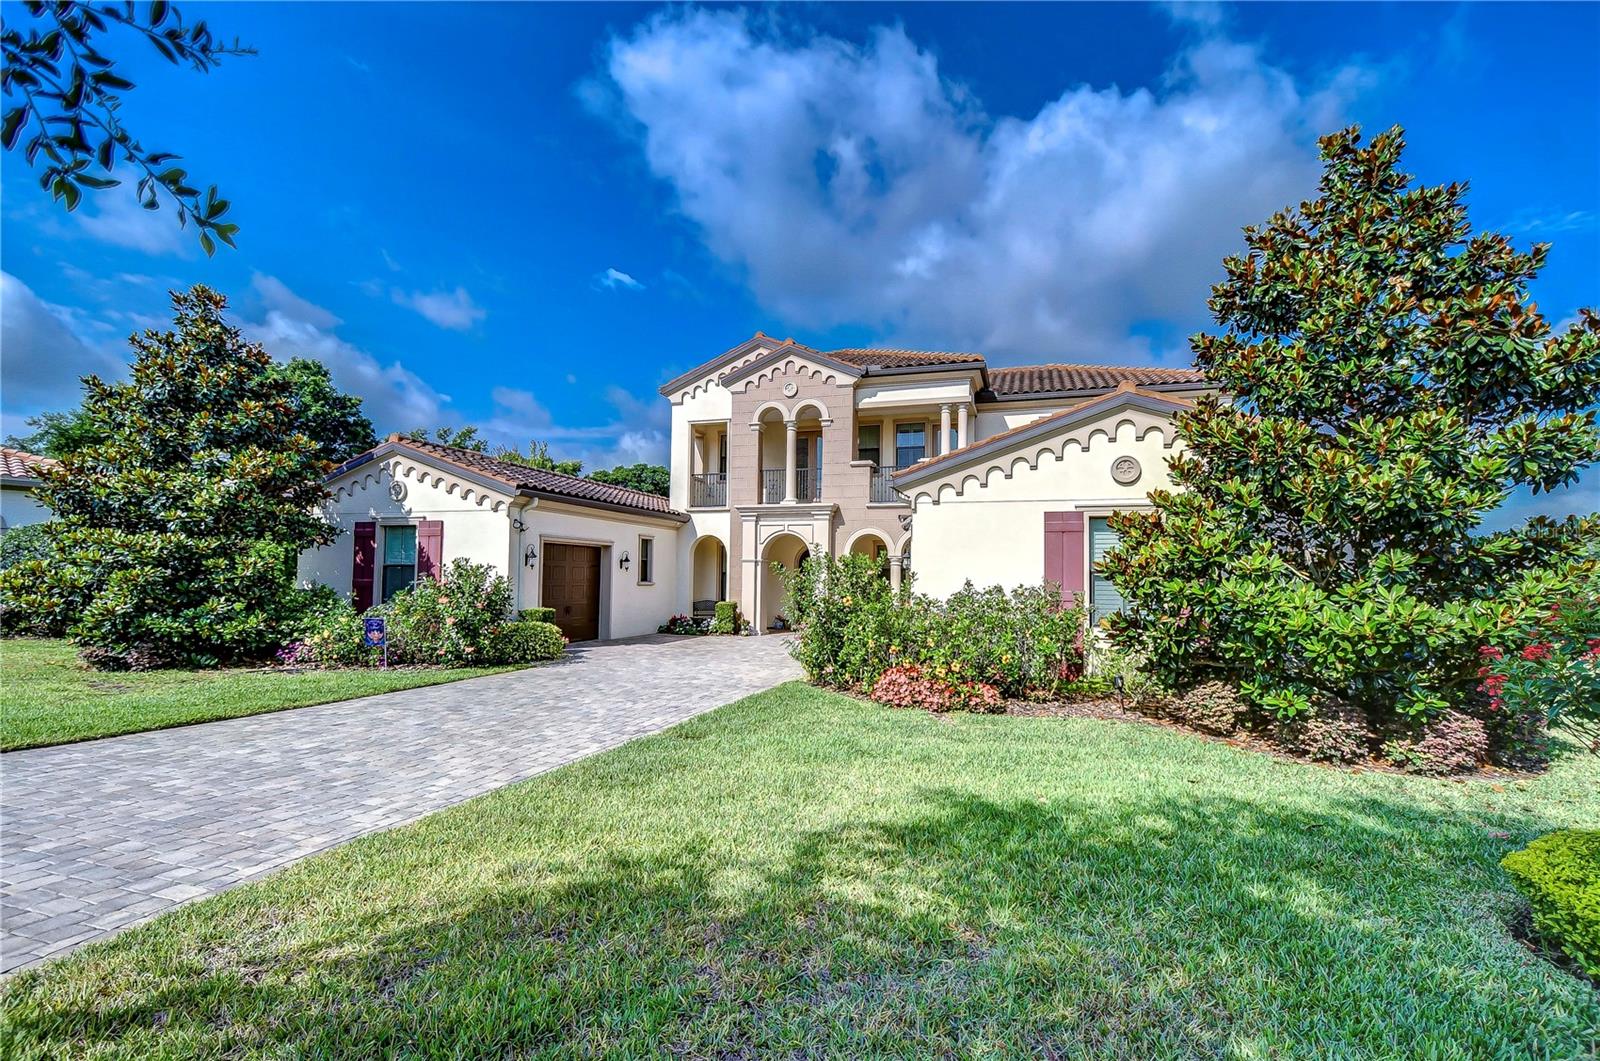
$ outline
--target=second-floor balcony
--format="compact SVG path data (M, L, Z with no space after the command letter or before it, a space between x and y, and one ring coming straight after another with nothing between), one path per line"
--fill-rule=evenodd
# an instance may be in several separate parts
M871 472L869 502L875 504L903 503L904 499L898 495L893 485L893 476L900 468L893 466L875 466Z
M797 468L795 472L795 501L799 503L813 503L822 499L821 469ZM761 499L763 504L779 504L785 501L786 470L781 469L763 469L761 479Z
M728 503L727 477L725 473L717 472L692 475L690 479L690 506L700 508L717 508L726 507Z

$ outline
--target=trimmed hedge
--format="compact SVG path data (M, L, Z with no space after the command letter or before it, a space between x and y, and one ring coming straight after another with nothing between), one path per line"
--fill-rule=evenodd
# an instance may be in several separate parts
M718 601L715 605L714 614L710 628L710 633L728 635L740 633L743 625L739 615L737 603L732 601Z
M1571 957L1586 975L1600 979L1600 829L1571 829L1552 832L1532 841L1524 848L1506 855L1501 864L1531 904L1534 927L1538 933Z
M489 650L490 658L496 662L516 664L540 662L556 659L563 653L568 642L560 630L551 623L522 620L503 624L492 633Z
M520 619L533 622L553 624L555 617L555 609L547 607L533 607L520 610L518 614Z

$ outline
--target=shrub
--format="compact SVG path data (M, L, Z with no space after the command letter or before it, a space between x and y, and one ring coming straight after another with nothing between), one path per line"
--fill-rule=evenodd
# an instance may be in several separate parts
M556 659L565 651L568 641L559 628L550 623L524 620L501 624L492 631L487 651L488 660L497 663L524 664Z
M0 532L0 570L4 570L24 561L46 559L48 552L45 524L41 523L13 528Z
M376 663L381 657L381 651L365 646L362 618L350 603L341 599L335 604L308 612L299 627L296 639L287 644L276 656L283 665L358 666Z
M1221 735L1231 735L1243 728L1251 709L1234 686L1222 681L1213 681L1196 686L1170 702L1169 711L1172 717L1199 730Z
M714 634L729 635L740 633L745 626L736 603L731 601L718 601L715 606L710 632Z
M848 556L809 559L798 571L784 573L799 633L793 652L812 682L836 687L870 689L889 668L902 665L919 666L928 676L960 685L975 683L993 686L1005 698L1048 693L1081 676L1083 668L1083 614L1080 608L1061 608L1055 587L1021 587L1009 593L997 587L980 590L968 585L944 601L906 592L894 593L870 557Z
M1600 979L1600 829L1569 829L1549 833L1529 843L1525 848L1508 854L1501 863L1531 905L1533 925L1538 933L1573 959L1588 976Z
M979 682L955 682L928 674L917 665L897 665L883 672L872 685L870 695L876 701L892 707L917 708L938 712L960 709L997 714L1005 708L999 692L994 686Z
M522 620L545 623L554 623L556 609L547 607L532 607L523 609L518 614Z
M1145 665L1146 661L1142 654L1121 648L1105 636L1097 633L1086 640L1085 678L1074 685L1075 690L1090 682L1098 694L1106 694L1116 692L1116 678L1122 678L1121 694L1137 702L1163 700L1168 696L1168 691Z
M1554 597L1510 632L1508 651L1492 645L1481 647L1480 688L1486 696L1497 740L1507 747L1507 757L1537 755L1537 738L1547 727L1564 726L1587 740L1595 750L1600 751L1600 564L1584 572L1575 591Z
M1358 762L1369 757L1372 740L1367 717L1360 709L1349 703L1329 698L1319 698L1305 714L1285 720L1279 719L1271 729L1271 736L1287 750L1314 760L1342 763Z
M1447 775L1474 769L1488 758L1489 743L1486 729L1482 721L1458 712L1448 712L1423 724L1417 736L1391 740L1384 745L1385 758L1413 772L1438 775Z
M491 631L503 623L509 611L512 593L509 582L491 567L459 559L447 565L442 581L423 578L368 614L386 617L390 662L452 666L477 665L486 662Z

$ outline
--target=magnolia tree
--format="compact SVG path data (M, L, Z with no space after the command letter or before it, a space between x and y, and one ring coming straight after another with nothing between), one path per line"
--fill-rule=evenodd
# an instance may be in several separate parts
M1489 715L1479 670L1484 646L1511 648L1529 616L1594 575L1598 518L1534 519L1520 529L1484 535L1482 519L1523 485L1538 493L1572 482L1600 453L1594 405L1600 400L1600 318L1590 309L1556 333L1529 299L1527 286L1546 262L1547 244L1519 252L1504 235L1470 232L1462 184L1420 187L1398 168L1404 140L1396 128L1364 144L1354 127L1323 138L1320 196L1245 232L1247 251L1229 259L1208 303L1222 331L1192 338L1195 361L1231 400L1209 399L1178 418L1188 449L1171 463L1176 490L1152 492L1153 510L1116 517L1122 540L1103 565L1131 606L1112 626L1118 640L1143 650L1162 678L1181 686L1218 678L1236 683L1251 701L1282 719L1305 718L1331 704L1360 712L1375 730L1456 711Z
M316 513L329 463L293 381L276 368L260 345L246 342L224 319L225 297L203 286L173 295L174 330L131 338L136 355L126 384L87 378L83 410L98 441L69 453L59 465L42 467L39 496L52 510L42 557L16 564L0 575L0 612L9 628L53 633L66 626L95 663L127 667L198 664L259 657L275 649L294 610L294 560L305 547L330 542L334 530Z

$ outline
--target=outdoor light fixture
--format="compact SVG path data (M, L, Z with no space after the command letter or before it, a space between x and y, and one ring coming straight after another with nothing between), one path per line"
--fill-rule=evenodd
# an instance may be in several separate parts
M624 551L620 560L620 566L623 571L627 571L630 563L630 558L628 552Z
M526 529L526 524L520 517L511 519L511 525L512 529L520 533Z
M538 554L534 545L531 544L526 547L524 554L524 560L525 566L531 568L535 566Z

